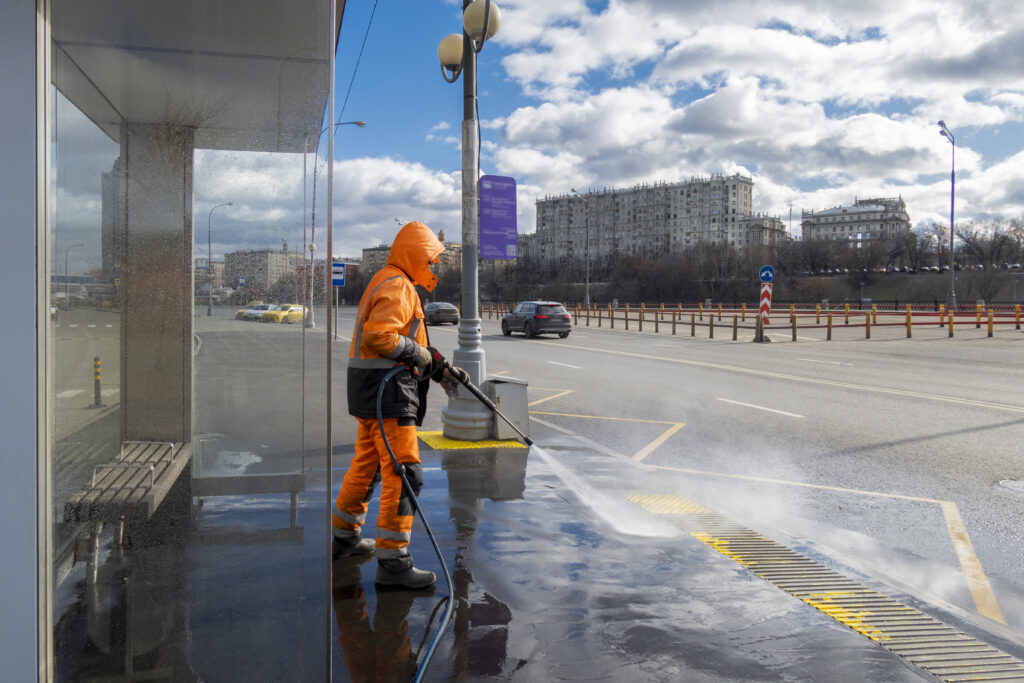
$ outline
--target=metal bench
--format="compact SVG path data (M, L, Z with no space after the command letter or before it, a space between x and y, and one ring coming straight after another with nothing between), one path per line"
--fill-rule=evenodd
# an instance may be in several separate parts
M141 522L150 518L164 499L191 458L191 445L186 443L127 441L122 443L120 453L113 461L95 467L90 485L73 495L64 508L64 522L90 522L96 524L110 523Z

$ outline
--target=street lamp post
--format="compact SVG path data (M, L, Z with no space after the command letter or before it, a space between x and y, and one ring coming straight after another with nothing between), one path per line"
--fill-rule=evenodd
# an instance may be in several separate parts
M440 43L438 52L443 78L453 84L462 74L463 82L463 119L461 132L462 204L462 266L461 270L462 300L458 334L458 345L453 354L454 364L467 372L473 384L480 386L486 377L485 356L482 341L478 285L479 237L478 194L479 160L477 106L476 57L486 41L496 33L500 25L500 10L493 0L463 0L463 34L449 34ZM452 398L442 412L443 433L450 438L469 440L482 440L490 437L492 418L490 411L472 396L464 396L460 393Z
M212 314L212 284L213 280L212 273L212 239L211 220L213 211L220 207L229 206L233 206L233 203L227 202L215 206L211 208L208 214L208 258L206 270L208 290L208 298L207 315L209 318Z
M310 254L310 287L308 311L304 323L305 328L315 328L315 319L313 310L314 296L314 265L313 257L315 249L315 230L317 178L319 167L315 159L314 162L313 185L311 213ZM360 120L336 122L333 126L337 128L343 125L354 125L360 128L365 126L367 122ZM313 154L318 154L320 139L331 126L327 126L320 131L317 138L317 144ZM305 153L308 154L308 134L304 146ZM305 181L306 165L304 160L304 187ZM304 191L304 203L305 201L305 189Z
M65 284L65 306L70 309L70 289L69 282L68 259L69 252L73 248L85 246L84 243L75 243L65 248L64 272Z
M589 214L586 199L582 196L573 188L571 192L583 201L585 225L585 256L586 264L584 308L589 310L590 306L590 263L589 248L590 244L589 235Z
M949 130L944 121L939 121L940 134L950 142L952 147L951 168L950 216L949 266L950 274L950 281L948 299L947 303L951 310L955 310L957 305L956 301L955 282L954 238L955 172L955 139L953 133Z

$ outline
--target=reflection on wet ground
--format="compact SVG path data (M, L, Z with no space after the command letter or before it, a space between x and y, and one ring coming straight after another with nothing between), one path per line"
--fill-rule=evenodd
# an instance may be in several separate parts
M558 465L530 450L505 448L438 451L423 447L425 487L420 497L454 580L456 609L424 680L625 681L648 680L929 680L928 674L848 627L770 585L689 535L624 533L595 512L593 496L622 498L631 493L678 493L694 483L580 449L569 440L550 434L535 436ZM381 590L373 584L374 561L343 559L333 563L328 581L324 472L307 469L307 487L294 498L287 494L234 494L198 498L182 485L148 524L129 530L126 546L118 549L108 529L96 567L79 562L57 598L66 606L58 630L59 680L133 679L227 681L327 680L329 664L335 681L409 681L438 626L446 597L443 582L430 591ZM419 567L439 571L437 559L417 522L411 550ZM343 473L344 456L337 456L332 491ZM372 537L376 511L371 508L365 534ZM587 484L576 488L561 467Z

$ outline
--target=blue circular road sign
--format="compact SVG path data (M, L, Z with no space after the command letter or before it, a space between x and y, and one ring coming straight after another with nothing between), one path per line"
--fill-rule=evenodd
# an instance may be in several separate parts
M759 272L760 280L765 283L769 283L772 282L775 276L775 271L773 267L769 265L766 265L761 267Z

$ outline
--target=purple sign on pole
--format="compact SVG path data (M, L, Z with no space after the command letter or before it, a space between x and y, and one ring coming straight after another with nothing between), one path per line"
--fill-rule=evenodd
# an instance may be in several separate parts
M511 260L517 257L517 232L516 183L513 177L486 175L479 179L479 232L480 258L489 259Z

